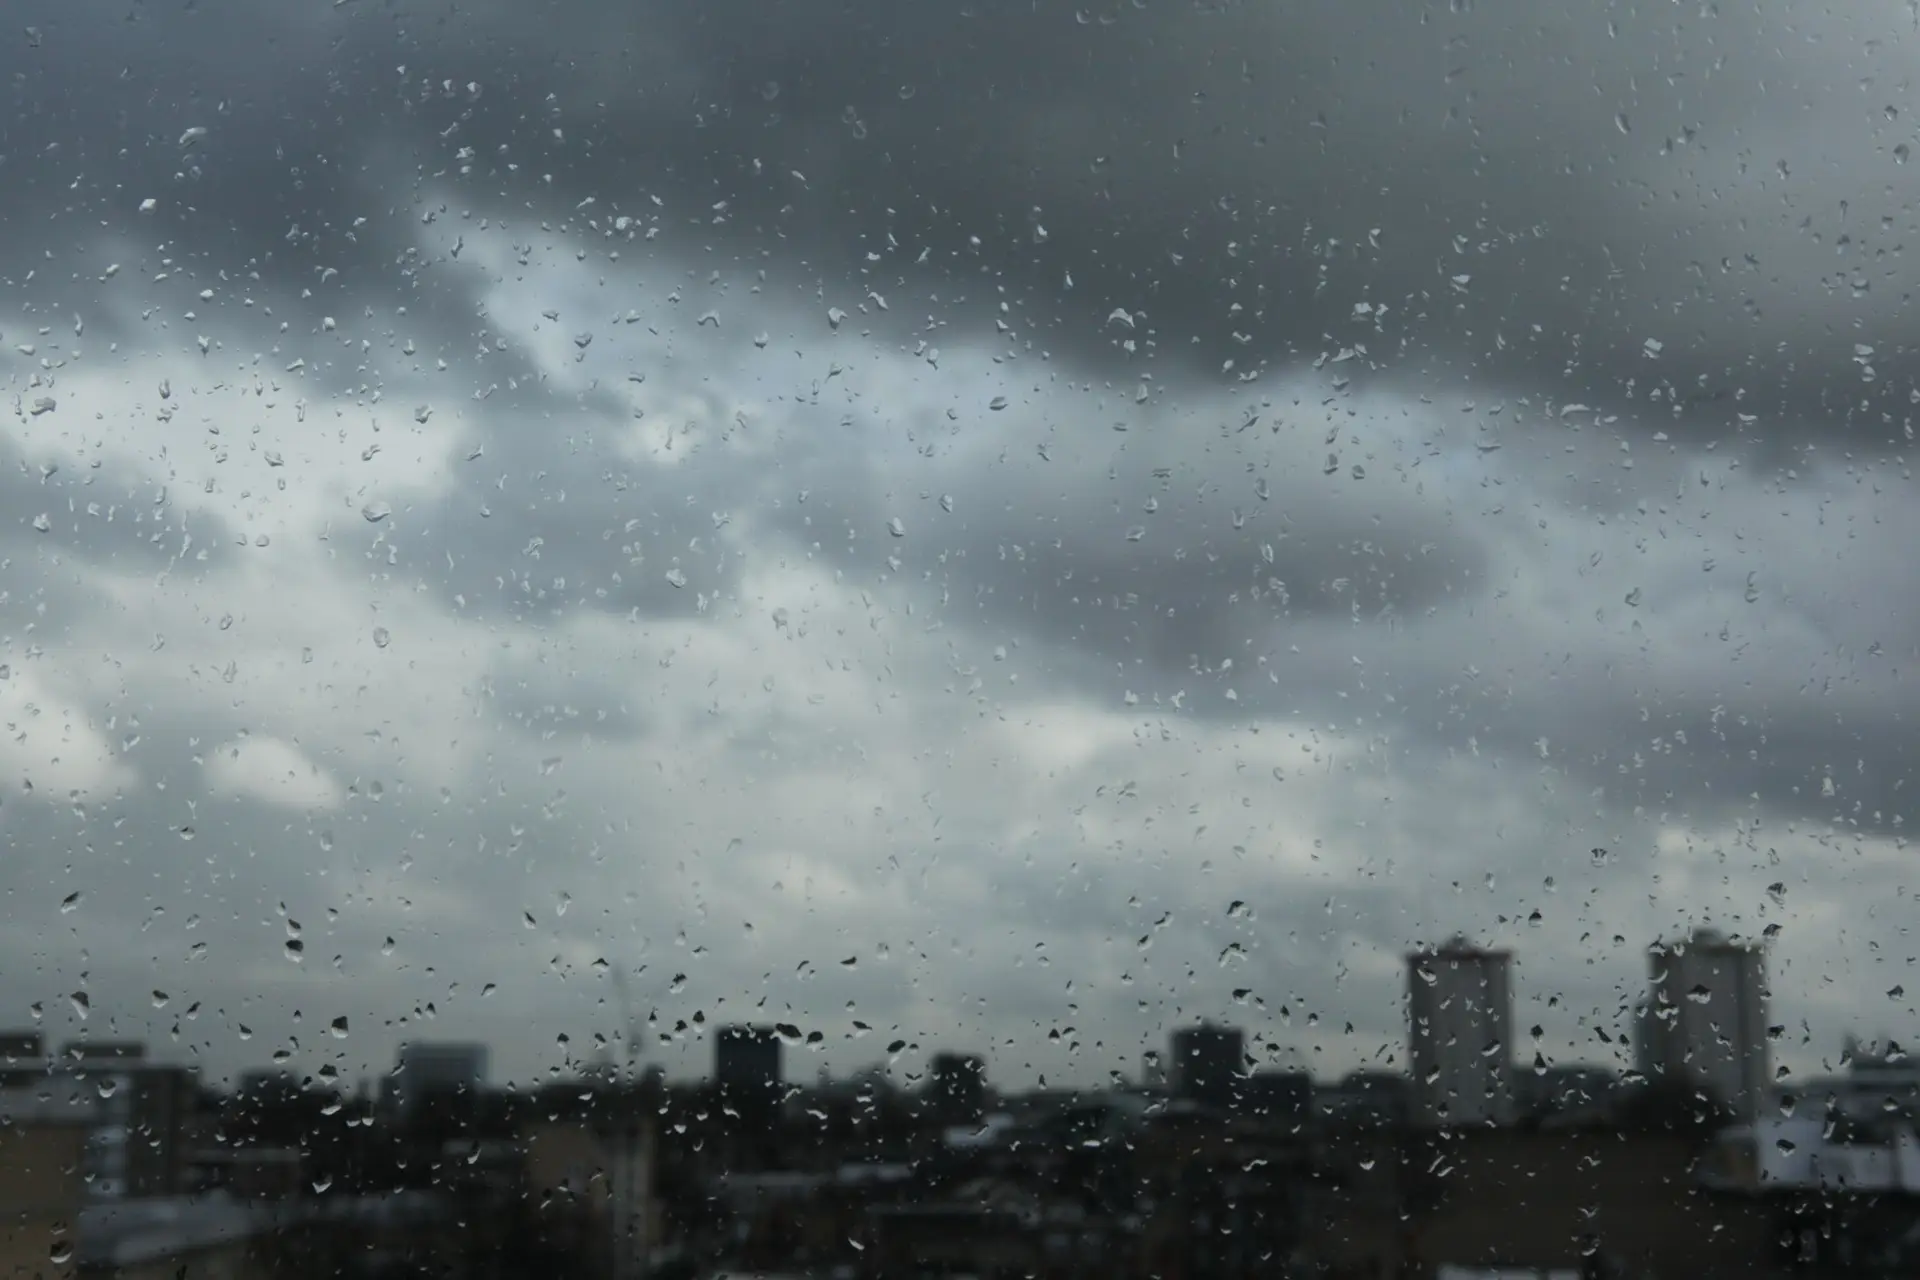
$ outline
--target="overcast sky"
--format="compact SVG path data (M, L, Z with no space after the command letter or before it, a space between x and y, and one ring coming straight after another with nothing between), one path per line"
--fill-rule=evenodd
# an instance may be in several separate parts
M569 1069L621 1035L620 970L653 1063L704 1072L713 1024L752 1017L821 1037L788 1053L791 1075L974 1048L1001 1084L1100 1082L1197 1016L1230 1017L1257 1035L1256 1058L1333 1073L1403 1058L1403 952L1457 930L1517 949L1516 1023L1550 1059L1618 1062L1653 940L1704 924L1769 941L1779 1062L1817 1071L1847 1032L1912 1034L1908 813L1920 626L1920 518L1908 472L1920 367L1902 251L1914 232L1912 5L1452 2L709 0L13 0L0 54L12 98L1 132L0 824L7 1024L149 1039L217 1076L272 1060L365 1073L408 1038L485 1038L502 1081Z

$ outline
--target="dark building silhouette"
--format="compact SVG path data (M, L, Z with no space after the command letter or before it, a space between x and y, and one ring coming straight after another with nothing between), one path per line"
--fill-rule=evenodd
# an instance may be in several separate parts
M1242 1084L1243 1109L1254 1118L1276 1124L1299 1125L1306 1123L1312 1112L1314 1100L1313 1080L1306 1071L1264 1070L1255 1073Z
M40 1032L31 1030L21 1031L0 1031L0 1060L37 1060L44 1056L44 1041Z
M774 1027L734 1025L720 1028L715 1041L714 1081L722 1104L742 1114L766 1114L777 1104L782 1089L782 1059L780 1039Z
M977 1125L984 1119L986 1105L986 1070L984 1061L977 1056L953 1053L940 1053L933 1057L930 1068L928 1099L932 1114L940 1123L950 1126Z
M1239 1101L1244 1080L1244 1037L1240 1029L1204 1023L1198 1026L1177 1030L1171 1036L1171 1089L1174 1097L1218 1109L1233 1108Z
M385 1095L391 1105L403 1114L411 1113L430 1097L450 1095L469 1103L484 1085L490 1054L487 1045L465 1042L407 1042L400 1046L395 1068L383 1084Z

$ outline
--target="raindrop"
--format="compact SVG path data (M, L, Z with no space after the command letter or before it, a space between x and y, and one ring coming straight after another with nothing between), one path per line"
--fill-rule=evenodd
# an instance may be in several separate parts
M991 411L1002 411L1007 408L1009 402L1007 397L1003 395L995 395L988 404Z
M1640 604L1642 599L1642 593L1640 588L1636 587L1628 592L1623 601L1629 606L1637 608Z
M365 506L362 510L363 518L370 523L378 523L388 518L391 513L391 505L384 501L376 501Z
M83 991L76 991L71 993L69 998L71 1006L76 1016L82 1020L86 1020L90 1014L91 1006L89 996Z
M377 648L385 649L389 646L391 639L389 630L383 626L376 626L372 633L372 639Z
M684 588L687 584L688 579L684 572L677 567L668 571L665 575L665 580L672 586L676 588Z
M51 528L50 516L46 513L41 513L33 518L32 523L34 530L43 533L49 532Z
M335 1038L346 1039L349 1032L349 1021L347 1016L342 1015L333 1019L330 1025L330 1032Z
M199 142L207 136L208 130L203 126L194 126L186 129L180 136L177 144L182 147L187 147Z
M904 524L901 518L897 516L889 519L887 527L890 534L897 538L904 537L906 532Z
M63 898L60 909L64 913L69 913L76 909L83 896L82 892L74 891Z

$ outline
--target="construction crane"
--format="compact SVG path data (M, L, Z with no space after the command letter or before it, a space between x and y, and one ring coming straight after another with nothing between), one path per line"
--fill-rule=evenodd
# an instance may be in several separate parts
M626 1055L626 1073L629 1084L633 1080L639 1054L642 1036L640 1023L636 1017L630 989L624 969L615 968L613 972L613 979L621 1022L621 1033L625 1041Z

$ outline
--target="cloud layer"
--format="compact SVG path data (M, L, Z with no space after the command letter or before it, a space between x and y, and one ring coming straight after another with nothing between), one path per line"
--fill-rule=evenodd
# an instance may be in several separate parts
M1905 840L1920 521L1907 497L1915 373L1898 256L1909 229L1905 6L1531 9L1507 1L1339 6L791 3L466 5L458 21L412 4L27 4L1 54L16 106L0 165L4 378L0 819L14 919L0 966L30 976L5 1020L148 1035L218 1075L271 1056L376 1070L405 1037L483 1035L518 1079L609 1051L702 1071L715 1023L763 1016L821 1033L794 1073L970 1046L1003 1082L1107 1079L1185 1018L1228 1015L1261 1034L1260 1054L1334 1072L1399 1054L1402 951L1460 928L1519 948L1521 1018L1551 1056L1617 1062L1653 936L1707 922L1772 940L1780 1060L1812 1070L1848 1029L1900 1031Z

